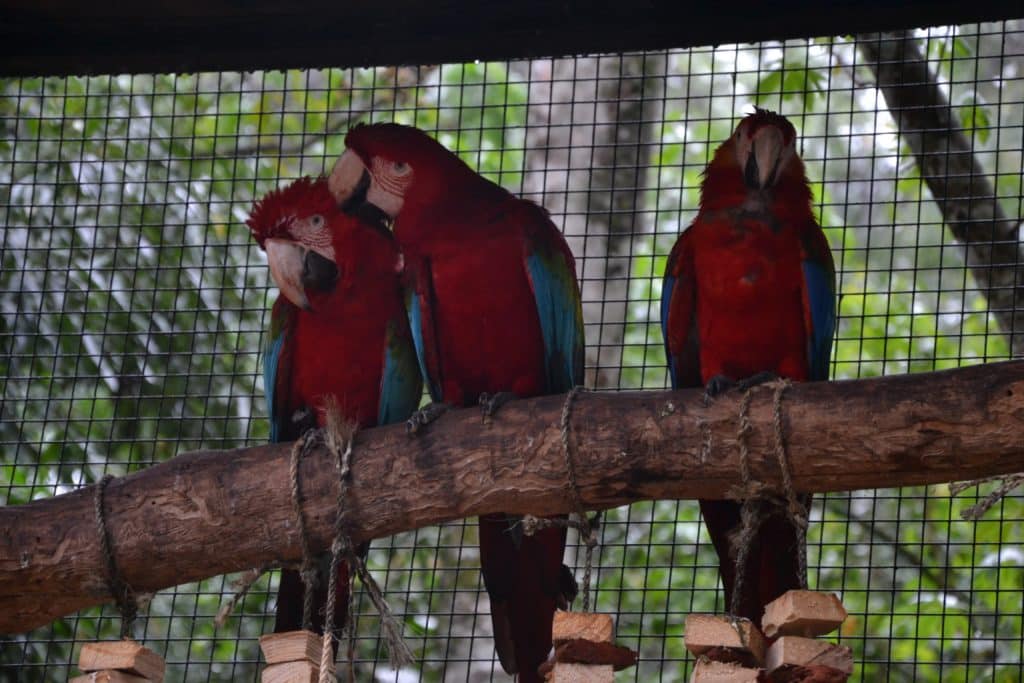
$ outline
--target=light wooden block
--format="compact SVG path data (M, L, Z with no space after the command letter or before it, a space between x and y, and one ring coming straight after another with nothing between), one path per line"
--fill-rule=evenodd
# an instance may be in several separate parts
M319 667L315 664L305 660L271 664L266 666L261 675L261 683L318 683Z
M763 634L770 638L788 635L810 637L826 635L836 630L847 617L847 613L837 596L831 593L801 590L790 590L766 606L762 623Z
M153 651L132 640L108 641L86 643L82 648L79 659L79 669L85 672L94 672L115 669L158 682L163 680L165 668L164 660Z
M724 648L750 654L756 664L760 665L764 663L766 645L763 635L749 619L735 618L724 615L700 614L691 614L686 617L684 640L687 650L698 656L717 648Z
M259 642L261 650L265 659L268 664L297 661L307 661L319 665L322 648L322 637L310 631L300 630L288 632L267 634L260 637Z
M546 682L551 683L614 683L614 668L610 665L589 665L557 662L547 675Z
M613 623L611 615L601 613L556 611L553 618L552 639L555 644L574 639L586 640L594 642L613 642Z
M763 669L749 668L736 663L727 663L713 661L701 656L697 661L690 678L690 683L757 683L763 679Z
M109 669L83 674L69 679L69 683L152 683L150 679L121 671L117 670Z
M769 673L786 666L806 666L811 665L831 668L847 675L852 674L853 668L852 651L847 647L838 645L827 641L797 636L781 636L767 651L765 666Z

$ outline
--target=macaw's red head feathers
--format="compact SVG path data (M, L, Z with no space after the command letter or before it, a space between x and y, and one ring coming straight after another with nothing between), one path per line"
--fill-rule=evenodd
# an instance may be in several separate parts
M457 156L423 131L413 127L390 123L356 125L346 136L346 150L335 164L329 178L330 191L345 210L352 211L365 202L377 207L393 220L405 207L411 205L422 207L460 199L467 194L489 194L497 187L477 174Z
M774 204L778 201L808 203L810 195L803 165L796 151L796 128L783 115L755 107L755 111L742 119L729 139L720 146L707 170L702 193L702 208L717 208L740 203L752 197Z
M316 304L331 294L346 275L383 264L382 268L393 273L396 266L397 250L389 233L384 226L365 222L342 212L330 192L326 178L311 179L304 177L281 189L270 192L256 203L246 223L257 242L266 251L271 274L282 294L298 307L307 310L316 309Z
M309 219L316 215L320 217L319 225L323 225L324 219L337 211L333 198L329 191L326 179L303 177L284 187L270 192L256 202L246 223L258 244L263 248L267 239L275 238L299 241L316 239L315 231L308 230L312 223Z

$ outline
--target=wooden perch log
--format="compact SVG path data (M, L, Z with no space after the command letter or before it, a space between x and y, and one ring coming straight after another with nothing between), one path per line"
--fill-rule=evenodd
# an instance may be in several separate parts
M793 482L799 491L816 492L935 483L1024 471L1024 362L1008 362L935 373L842 382L793 385L786 392L782 407ZM470 516L498 512L547 514L571 512L559 426L563 395L511 402L485 426L477 408L450 412L412 440L401 425L368 430L355 438L348 523L356 542ZM227 572L300 559L300 545L290 497L289 443L229 451L189 453L109 483L105 493L108 526L121 576L138 592L149 592ZM581 394L575 401L571 418L574 459L582 499L588 508L609 508L641 500L726 497L740 483L736 438L739 394L731 391L705 407L700 390ZM0 633L26 631L82 608L110 601L93 511L93 486L70 493L0 510ZM321 449L304 458L301 469L304 510L314 550L328 547L338 480L331 456ZM753 476L770 486L782 485L773 449L771 386L755 388L750 409ZM703 434L711 435L711 450L702 457Z

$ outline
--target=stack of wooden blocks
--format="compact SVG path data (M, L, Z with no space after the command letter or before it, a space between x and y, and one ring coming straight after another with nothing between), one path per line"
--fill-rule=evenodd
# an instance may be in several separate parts
M552 638L555 647L554 658L540 667L540 672L548 683L612 683L615 671L633 666L636 662L636 653L625 647L613 644L613 624L611 615L585 612L565 612L559 611L554 614Z
M751 683L768 681L774 683L843 683L853 672L852 654L849 648L815 638L836 631L848 614L834 594L793 589L767 605L760 629L749 620L720 615L695 614L688 617L686 622L685 645L698 659L690 683Z
M260 647L267 664L261 675L261 683L316 683L319 678L319 670L322 648L322 637L310 631L300 630L288 632L267 634L260 637Z
M68 683L162 683L164 677L165 663L161 657L151 650L132 640L85 643L82 648L79 659L79 669L84 673L71 679Z

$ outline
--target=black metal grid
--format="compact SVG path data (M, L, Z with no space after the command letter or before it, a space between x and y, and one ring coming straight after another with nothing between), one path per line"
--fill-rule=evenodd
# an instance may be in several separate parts
M929 370L1008 358L1011 353L895 127L852 38L822 39L564 59L404 68L12 80L0 82L0 213L0 355L4 366L0 442L0 500L10 505L75 489L109 472L120 475L193 449L259 444L266 439L258 351L273 295L262 257L241 224L254 198L290 178L323 171L341 150L343 131L354 121L396 120L425 127L487 176L545 205L570 239L583 281L588 347L588 386L609 390L667 385L656 310L664 259L676 235L695 215L701 170L715 147L752 103L781 110L796 123L820 218L835 251L842 295L833 376L843 378ZM840 592L851 614L839 637L855 651L858 675L864 680L1021 680L1023 652L1022 500L1011 496L976 524L960 521L958 512L977 498L950 500L945 486L818 496L809 537L811 584ZM686 613L724 609L713 551L704 537L692 502L640 503L608 513L598 554L597 608L617 614L617 639L641 653L640 665L619 680L686 680L690 666L680 638ZM457 522L376 541L369 557L420 663L401 673L387 669L371 605L357 602L359 680L503 681L491 647L472 524ZM1007 214L1021 217L1024 102L1024 22L1013 21L914 33ZM160 592L136 628L135 636L168 658L168 680L254 680L258 669L257 637L271 625L275 578L261 581L222 629L211 622L229 581L221 577ZM82 641L116 637L116 611L90 609L0 644L0 680L66 680Z

